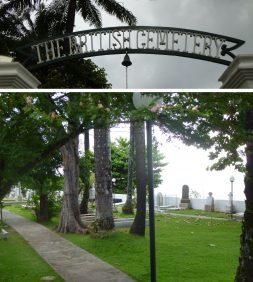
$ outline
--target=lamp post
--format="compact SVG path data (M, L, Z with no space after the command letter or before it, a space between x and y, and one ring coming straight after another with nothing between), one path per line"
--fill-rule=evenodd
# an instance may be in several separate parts
M151 282L156 282L156 260L155 237L155 224L154 201L154 185L153 168L152 145L152 123L151 119L146 121L147 144L147 155L148 177L149 199L149 210L150 244L150 260L151 278ZM138 109L142 108L146 108L152 104L158 98L154 96L149 96L139 93L133 93L133 100L134 106Z
M113 202L113 207L115 211L115 193L113 193L113 189L115 185L116 181L115 177L114 179L113 177L111 181L112 181L112 188Z
M234 211L233 204L233 184L235 180L234 176L232 176L230 177L231 189L231 193L230 191L231 198L230 209L231 219Z

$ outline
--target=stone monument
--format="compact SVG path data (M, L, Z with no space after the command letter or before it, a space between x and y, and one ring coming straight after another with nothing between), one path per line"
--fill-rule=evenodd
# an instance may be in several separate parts
M210 193L209 191L208 196L206 200L205 207L205 211L214 211L214 199L212 195L214 194L211 192Z
M157 195L157 206L159 207L163 206L163 196L161 192L160 191Z
M180 208L183 209L189 209L190 207L189 191L189 186L187 185L183 185L182 190L182 196L180 204Z
M227 209L227 213L233 214L235 211L235 209L233 203L233 196L232 192L229 192L228 197L229 197L228 202Z

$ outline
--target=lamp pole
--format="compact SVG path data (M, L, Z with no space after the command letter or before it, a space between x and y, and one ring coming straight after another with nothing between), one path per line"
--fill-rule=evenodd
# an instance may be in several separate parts
M150 258L151 278L151 282L155 282L156 280L156 258L155 237L155 223L154 202L154 184L153 167L152 146L152 123L149 119L148 121L146 121L147 143L147 155L148 177L149 199L149 215L150 247Z
M116 181L116 179L114 178L112 178L112 189L113 203L113 207L115 210L115 193L113 193L113 190L115 189L113 189L115 185Z
M147 156L148 178L148 189L149 193L148 197L149 203L149 224L150 246L150 268L151 282L156 282L156 258L155 235L155 223L154 200L154 184L153 167L152 144L152 123L151 119L146 121L147 144ZM154 102L162 99L157 99L157 96L150 96L139 93L133 93L133 103L137 109L142 108L146 108L150 106Z
M231 205L230 209L231 219L233 216L233 210L234 212L233 203L233 184L235 180L234 176L232 176L230 177L231 187Z

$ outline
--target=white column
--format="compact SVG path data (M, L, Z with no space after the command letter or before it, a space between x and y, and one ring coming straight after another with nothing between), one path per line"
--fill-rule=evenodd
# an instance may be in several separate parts
M39 80L30 73L24 66L17 62L13 62L13 59L9 57L4 56L0 56L0 89L12 89L23 88L37 88L40 84Z
M218 80L222 82L222 84L221 88L226 89L253 89L253 54L249 55L239 55L235 58L231 64L225 71Z

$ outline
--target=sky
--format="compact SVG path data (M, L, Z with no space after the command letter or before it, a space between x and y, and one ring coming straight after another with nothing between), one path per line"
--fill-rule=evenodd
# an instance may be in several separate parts
M168 164L164 168L162 174L163 183L156 189L155 193L161 192L164 195L181 197L182 193L182 185L188 185L190 189L198 192L203 199L207 198L209 192L213 192L214 199L221 199L228 200L228 194L231 188L230 177L234 176L235 179L234 184L234 200L245 200L244 193L244 185L243 181L244 175L235 170L231 167L221 171L207 171L207 167L213 163L208 158L208 151L198 149L193 146L186 146L179 141L174 139L169 142L168 143L166 135L161 132L159 128L155 127L153 133L159 141L159 150L164 154L165 158L164 161ZM123 137L129 139L129 125L122 125L111 129L111 140L114 141L119 137ZM92 131L90 133L90 142L92 147L94 141L93 137L94 135ZM83 150L83 137L81 137L80 144L80 150Z
M253 0L179 0L120 0L119 2L134 13L138 20L137 25L143 25L177 27L198 30L225 35L244 40L247 42L239 49L234 53L247 54L252 53L253 47L253 38L252 34L253 18ZM221 75L225 70L226 66L208 62L186 58L174 57L172 56L131 54L131 60L133 64L129 69L129 88L143 88L147 89L162 88L170 89L173 88L179 89L186 88L218 88L222 85L218 80ZM125 71L121 63L123 59L123 55L109 55L100 57L93 57L92 61L96 63L99 67L103 67L108 75L108 79L112 86L117 89L125 87ZM110 16L103 12L102 15L103 23L103 27L108 27L124 25L112 16ZM85 24L79 15L77 17L75 30L84 30L92 28L86 22Z

